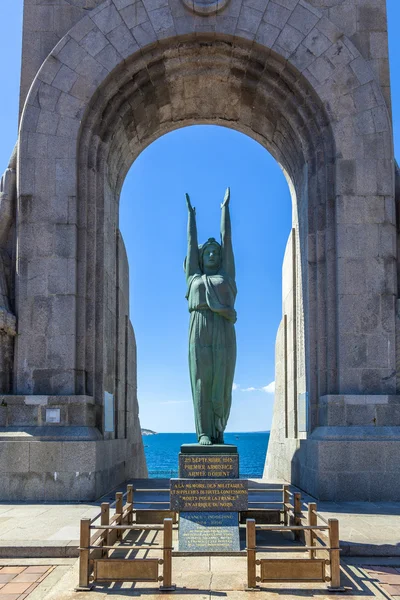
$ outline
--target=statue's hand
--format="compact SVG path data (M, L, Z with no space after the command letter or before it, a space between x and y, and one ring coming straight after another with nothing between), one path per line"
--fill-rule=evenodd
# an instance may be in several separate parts
M194 207L192 207L189 195L186 192L185 197L186 195L186 201L188 209L189 212L194 214L195 216L196 212Z
M229 205L230 199L230 189L229 186L226 190L223 203L221 204L221 208L222 208Z

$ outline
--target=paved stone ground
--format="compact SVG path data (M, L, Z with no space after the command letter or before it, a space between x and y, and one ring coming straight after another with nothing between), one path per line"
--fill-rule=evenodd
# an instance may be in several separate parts
M154 583L95 585L91 592L74 592L78 579L78 561L74 559L0 559L0 575L3 573L9 581L5 581L0 584L4 586L0 591L0 600L104 600L108 595L116 600L125 600L129 597L143 596L148 600L159 600L166 595L160 593ZM357 558L347 557L342 560L341 569L341 582L345 589L344 593L330 595L323 584L262 584L260 593L255 595L261 600L276 600L280 597L289 600L299 600L303 598L314 598L318 600L328 600L328 598L354 600L386 600L400 597L400 558L371 558L363 557ZM173 580L177 587L176 591L169 596L172 600L218 600L222 598L229 600L252 600L252 593L243 591L246 581L246 557L205 557L173 557ZM145 533L139 543L141 547L137 556L143 558L151 556L155 558L161 556L159 540L154 538L153 533ZM10 583L20 584L19 588L5 588ZM285 553L285 557L291 557L292 553ZM153 550L149 551L149 541ZM31 579L31 581L21 581L21 579ZM295 553L299 558L301 553Z
M339 518L339 524L342 555L359 556L400 556L400 503L345 502L341 503L317 502L318 510L325 518ZM310 496L304 495L302 499L306 502L315 500Z
M388 566L376 565L366 565L353 559L346 559L342 564L342 583L346 589L344 593L330 595L323 584L263 584L260 593L256 594L258 600L275 600L282 598L289 600L299 600L303 598L314 598L318 600L326 600L330 598L348 600L366 600L395 598L399 591L395 584L400 576L400 560L397 561L397 569L391 559L381 559L393 564ZM253 593L244 591L246 572L246 559L242 557L185 557L174 559L173 579L177 586L176 591L168 596L173 600L217 600L221 599L234 600L251 600ZM5 595L3 600L20 600L24 597L30 600L104 600L108 595L115 600L126 600L126 598L143 596L148 600L159 600L166 597L152 583L97 585L89 592L74 592L78 576L78 560L72 565L60 562L58 566L54 566L48 577L28 596Z
M366 569L367 576L378 581L381 588L394 598L400 598L400 567L396 568L388 566L372 566Z
M0 504L0 557L38 557L42 556L59 557L77 556L80 519L88 517L92 518L99 510L99 505L81 504L76 505L62 504L49 505L43 504L13 504Z
M55 567L46 565L42 566L6 566L0 567L0 600L24 600L33 590L37 588L40 584L51 572Z

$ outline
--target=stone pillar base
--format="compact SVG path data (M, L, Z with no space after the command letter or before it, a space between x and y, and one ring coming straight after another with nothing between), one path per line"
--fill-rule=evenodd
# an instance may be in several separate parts
M316 429L307 440L301 440L292 462L292 482L320 500L337 502L352 501L385 502L400 501L400 487L398 483L400 475L400 427L376 427L372 426L336 427L323 426Z
M127 479L147 477L147 472L140 431L129 431L126 439L105 439L94 425L97 408L90 396L0 396L0 502L89 502L95 500ZM52 418L59 419L58 423L51 424L47 421Z
M319 426L305 439L296 439L284 438L278 429L272 430L268 452L264 478L270 480L282 479L292 483L319 500L336 502L351 501L385 502L400 501L400 487L398 483L400 475L400 396L339 395L321 397L319 407Z
M132 444L128 439L106 440L77 440L57 439L51 435L47 441L33 437L23 437L7 439L9 432L0 432L0 502L70 502L93 501L125 480L134 477L146 477L147 473L141 455L141 444ZM131 468L135 464L135 471Z

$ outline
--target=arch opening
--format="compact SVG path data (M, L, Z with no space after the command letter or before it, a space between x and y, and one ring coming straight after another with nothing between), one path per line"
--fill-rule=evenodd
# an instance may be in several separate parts
M241 133L225 127L196 125L171 132L159 138L143 151L133 164L124 183L121 195L119 227L124 238L129 265L131 321L135 332L138 351L137 366L138 398L141 426L159 432L180 433L194 430L194 424L188 364L188 336L189 318L185 279L182 266L187 244L185 192L189 192L195 210L200 243L212 236L219 239L220 207L227 184L231 187L231 212L238 292L235 306L238 313L238 320L235 327L238 347L231 412L226 432L269 430L271 425L273 392L270 383L274 381L275 343L276 332L282 315L281 286L282 261L288 236L291 230L291 201L286 179L273 157L257 142ZM262 461L262 446L257 472L252 464L242 464L242 473L261 477L263 466ZM148 442L150 448L155 437Z
M323 107L305 79L283 59L271 51L243 40L211 42L195 36L170 45L166 42L139 55L134 55L116 70L97 91L85 114L78 147L79 151L78 193L80 200L78 219L80 249L85 249L87 259L78 265L79 294L77 312L77 333L76 393L93 395L100 405L105 389L115 388L115 374L110 357L105 356L104 337L116 337L115 349L124 334L109 329L114 306L118 307L118 280L115 298L112 294L115 259L122 250L122 240L115 244L115 237L118 233L118 203L123 182L134 160L146 146L165 133L195 123L223 125L247 134L267 149L283 168L291 188L293 203L293 268L301 285L293 292L297 299L293 308L294 330L304 331L304 339L292 340L302 350L292 372L294 404L299 393L308 393L310 405L310 429L316 424L317 399L321 395L336 392L337 374L334 367L329 369L327 365L336 365L335 294L334 186L334 144L329 122ZM103 381L96 381L95 373L104 373ZM299 325L304 315L304 326ZM116 254L110 257L112 247Z

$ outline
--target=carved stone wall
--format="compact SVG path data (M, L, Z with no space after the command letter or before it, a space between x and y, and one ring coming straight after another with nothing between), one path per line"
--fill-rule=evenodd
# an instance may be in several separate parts
M20 99L20 114L30 87L40 67L53 48L72 26L87 15L92 9L101 4L102 0L59 0L53 3L46 0L24 0L22 61Z
M97 410L96 429L105 443L119 440L136 414L134 376L124 376L124 365L133 365L134 339L127 317L126 260L118 229L118 201L123 181L135 157L153 140L172 129L198 122L228 125L257 139L282 164L293 193L292 282L283 309L292 337L290 355L292 406L284 405L278 392L276 410L293 410L293 425L283 440L274 425L268 469L269 476L285 476L317 496L333 498L347 490L350 495L370 498L379 493L380 469L369 466L362 482L338 456L328 463L323 458L333 438L356 454L359 442L371 433L350 428L368 426L368 410L361 425L346 421L349 410L343 407L339 432L326 417L326 403L341 407L372 395L387 398L396 394L396 217L394 207L394 168L387 68L386 12L384 0L251 0L231 0L212 11L197 11L197 4L212 5L212 0L198 0L192 8L182 0L105 0L91 4L61 0L57 3L25 0L24 45L21 97L23 106L18 149L17 247L15 309L18 321L12 390L18 395L74 395L92 398ZM115 432L106 431L104 405L114 396ZM308 431L299 432L299 417L305 406L309 410ZM397 444L398 428L388 433L383 424L379 434ZM127 452L125 464L132 464L132 456L125 441L120 452ZM98 472L99 489L106 484L104 472ZM388 458L384 466L388 474L396 467ZM91 467L94 472L100 459L95 450ZM385 452L378 437L373 449ZM118 468L121 479L127 472L127 466Z

